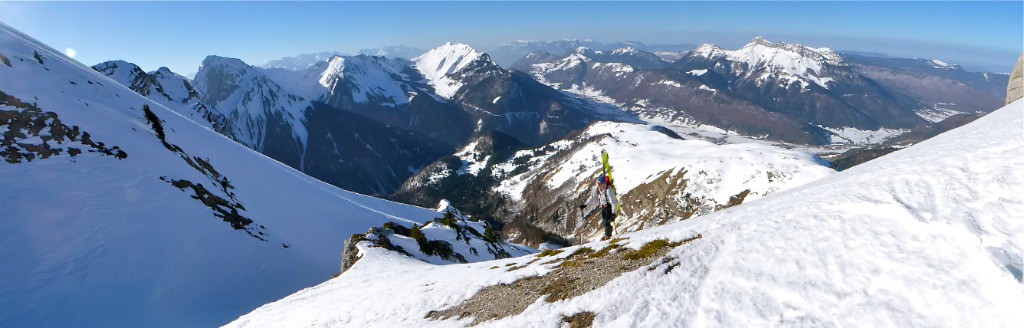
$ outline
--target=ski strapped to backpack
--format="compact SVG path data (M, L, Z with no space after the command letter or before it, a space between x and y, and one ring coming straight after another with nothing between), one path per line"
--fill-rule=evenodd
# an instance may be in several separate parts
M615 189L614 182L612 174L613 169L609 163L609 156L606 151L602 149L601 153L603 169L604 176L606 177L606 182L608 186L613 188L613 190ZM617 201L616 207L614 212L617 213L619 212L619 205ZM618 200L618 195L616 192L616 200Z
M604 172L604 181L613 192L615 195L615 208L611 212L612 216L611 223L611 231L618 235L618 220L616 218L621 211L622 203L618 197L618 193L615 189L615 180L611 176L611 164L608 164L608 153L601 149L601 162L602 172Z

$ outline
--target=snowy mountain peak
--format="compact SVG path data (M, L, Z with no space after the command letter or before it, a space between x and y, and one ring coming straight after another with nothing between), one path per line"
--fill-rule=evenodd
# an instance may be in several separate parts
M193 89L188 79L171 71L166 66L151 72L145 72L138 66L132 63L121 60L113 60L94 65L92 68L119 83L146 97L156 95L156 101L176 111L180 109L175 103L187 103L192 99L198 99L198 95ZM162 101L167 100L173 102Z
M824 64L835 65L842 65L843 58L829 48L812 48L797 44L769 41L763 37L758 36L739 49L733 51L725 50L713 44L702 44L693 51L692 55L712 59L724 57L734 61L744 62L752 66L770 66L788 68L801 63L817 72L817 68Z
M296 56L280 58L280 59L270 61L259 67L267 69L279 68L291 71L299 71L321 63L325 62L334 56L341 55L345 55L340 52L334 51L329 51L325 52L321 52L308 54L301 54Z
M433 49L417 57L412 59L421 71L428 71L433 73L437 76L445 75L453 73L466 66L483 55L485 55L466 44L448 42L443 45Z
M288 92L272 80L262 71L250 66L239 59L210 55L204 60L194 80L195 86L203 96L203 101L233 120L232 124L236 140L255 149L262 149L269 124L283 121L299 141L304 144L307 134L300 122L307 105L303 97Z
M166 81L173 81L174 84L179 84L184 83L189 88L188 93L196 94L192 89L191 83L191 79L184 76L176 73L172 71L166 67L161 67L156 70L149 73L157 81L162 83ZM168 87L165 84L164 87ZM198 97L197 93L195 97Z
M141 71L140 67L132 63L121 60L112 60L94 65L94 69L102 72L110 70L123 70L132 71L137 69Z
M199 95L193 88L189 79L172 71L166 67L161 67L149 74L162 91L160 91L172 99L176 99L180 102L186 102L191 98L198 99Z
M200 67L200 71L213 67L217 67L221 69L228 69L234 72L241 73L248 71L254 71L251 67L241 60L236 58L216 56L217 55L208 55L203 61Z
M745 63L747 67L745 73L748 77L756 72L774 74L785 80L794 81L810 82L826 88L833 79L825 76L824 68L828 66L843 66L843 58L828 48L812 48L790 43L773 43L761 37L757 37L740 49L733 51L722 51L725 57L734 62ZM705 53L700 48L694 53Z
M752 39L751 40L748 44L755 44L774 45L773 43L768 41L762 36L757 36Z
M351 101L362 104L372 103L392 107L408 103L417 89L412 85L419 85L420 76L408 76L412 73L409 60L398 58L391 58L361 54L353 56L335 56L299 71L291 71L283 69L266 69L262 70L270 79L291 93L310 100L318 100L334 106L340 103Z
M631 55L638 55L644 53L638 49L634 47L622 47L624 48L619 48L612 51L613 56L614 55L622 55L626 54Z
M451 76L476 61L482 59L490 61L489 57L485 54L477 51L468 45L460 43L453 44L449 42L412 59L415 67L427 80L430 85L434 87L437 94L450 100L463 84Z
M113 60L94 65L93 69L105 75L123 85L129 88L137 91L140 78L146 74L138 65L121 60Z
M340 56L334 56L327 61L326 67L322 72L318 83L329 90L333 89L338 80L344 77L345 62L345 58Z
M951 64L937 59L933 59L928 61L933 67L941 69L950 70L961 69L960 65L955 64Z
M581 65L587 66L593 60L586 55L578 53L574 53L554 63L550 64L541 64L537 66L541 71L564 70L577 67Z
M817 61L824 62L834 65L838 65L843 59L829 48L811 48L799 44L778 42L771 42L760 36L755 38L739 50L730 52L731 57L736 58L745 58L749 59L752 56L763 62L773 62L777 63L782 57L797 58L803 57Z
M338 57L331 58L321 76L319 83L332 94L336 91L337 84L342 81L346 83L351 92L352 100L358 103L370 103L372 99L376 99L375 103L380 103L387 106L393 106L407 104L416 90L409 84L410 78L402 72L409 64L408 60L365 55Z
M544 58L552 56L552 54L546 51L542 50L538 51L537 51L529 53L523 58L528 59Z
M169 69L168 67L163 66L152 72L149 73L154 74L158 74L169 75L173 74L174 75L178 75Z
M395 58L412 58L420 54L424 53L424 50L419 48L400 45L396 45L394 46L383 46L379 48L371 48L359 50L359 54Z
M705 57L710 59L725 56L726 52L725 50L713 44L702 44L695 49L692 53L695 56Z

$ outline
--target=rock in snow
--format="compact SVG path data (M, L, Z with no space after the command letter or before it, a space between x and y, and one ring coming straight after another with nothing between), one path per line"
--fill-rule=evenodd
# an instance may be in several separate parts
M1006 103L1008 104L1023 97L1024 97L1024 53L1020 56L1013 70L1010 77L1010 82L1008 83L1007 90Z

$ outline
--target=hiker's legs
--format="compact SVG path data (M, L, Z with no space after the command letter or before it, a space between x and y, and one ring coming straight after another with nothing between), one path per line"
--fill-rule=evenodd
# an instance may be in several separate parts
M611 207L602 207L602 224L604 228L604 236L609 238L612 234L612 227L611 220L612 222L613 211Z

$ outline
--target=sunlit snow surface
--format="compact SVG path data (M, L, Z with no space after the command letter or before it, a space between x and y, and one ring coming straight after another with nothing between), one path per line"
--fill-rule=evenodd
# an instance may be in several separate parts
M65 154L16 164L0 163L0 327L192 327L221 325L260 305L324 281L339 271L343 240L389 221L422 222L441 216L433 210L402 205L342 190L314 179L240 145L181 116L6 25L0 24L0 52L12 65L0 64L0 91L58 114L61 121L90 133L93 140L122 148L128 156L122 160L87 152L73 158ZM256 239L220 220L209 207L159 177L216 185L160 142L142 112L145 104L163 121L167 141L182 148L189 156L205 159L233 184L235 196L245 207L241 214L253 220L265 241Z
M431 50L418 57L412 59L415 63L415 67L427 80L429 84L435 88L435 93L450 100L462 86L462 82L452 78L450 75L457 72L479 58L482 54L465 44L458 44L446 43L446 44Z
M1024 230L1020 215L1024 210L1024 162L1022 102L1018 101L968 125L808 185L702 217L626 235L631 248L660 237L678 241L702 233L703 238L670 251L666 256L677 258L681 264L670 272L640 270L625 274L602 287L577 298L550 303L539 300L519 315L485 323L480 326L559 326L563 317L587 310L596 313L595 326L631 327L640 326L942 326L1015 327L1024 321L1024 290L1021 283L1021 246ZM423 318L430 312L458 304L485 287L551 271L544 260L515 271L493 270L489 267L528 262L528 257L464 265L433 266L377 249L370 249L352 270L335 279L264 306L228 325L277 327L298 326L452 326L469 324L472 319L433 321Z
M594 168L593 163L599 163L602 149L613 155L610 158L618 194L623 195L643 183L650 182L665 171L687 170L691 175L687 190L692 192L694 197L712 200L718 204L728 203L730 197L747 189L751 190L750 200L807 183L831 175L834 171L824 166L812 155L762 144L749 143L718 145L702 140L685 140L675 139L652 129L650 125L608 122L598 122L584 131L581 138L599 137L566 157L554 162L543 156L531 159L526 173L510 177L504 177L497 190L516 200L521 199L527 184L539 170L541 165L557 167L552 174L541 177L549 188L556 188L571 180L587 176ZM509 162L497 164L496 173L513 171L515 166ZM572 143L568 141L560 141L550 145L557 149L569 147ZM772 172L778 181L769 182L768 172ZM534 150L525 150L517 153L514 157L534 152Z

